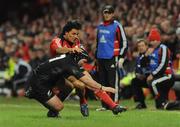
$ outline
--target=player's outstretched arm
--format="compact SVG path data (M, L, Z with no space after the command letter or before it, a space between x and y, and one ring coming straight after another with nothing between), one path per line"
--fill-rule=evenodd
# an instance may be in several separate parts
M82 78L78 79L86 85L84 86L94 91L101 90L108 92L115 93L116 91L114 88L102 86L102 85L96 82L96 81L89 77L85 75L86 76L80 77ZM74 76L69 76L67 79L73 83L73 84L78 81ZM74 87L79 87L77 82L77 86Z
M85 88L85 84L79 80L75 77L74 76L70 76L65 80L68 80L69 83L70 81L75 88L84 89Z
M116 93L117 92L114 88L110 87L108 87L102 86L102 90L107 92Z

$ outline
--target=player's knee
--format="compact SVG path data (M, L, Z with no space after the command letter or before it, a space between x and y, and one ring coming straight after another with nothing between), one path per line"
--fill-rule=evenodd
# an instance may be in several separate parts
M58 105L57 105L54 107L56 111L61 111L64 107L64 105L62 104Z

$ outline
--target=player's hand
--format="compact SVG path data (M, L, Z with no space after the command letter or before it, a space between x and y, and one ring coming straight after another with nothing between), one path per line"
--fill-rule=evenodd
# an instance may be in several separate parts
M154 48L148 48L148 49L145 54L145 56L147 56L151 54L152 54L152 53L154 50Z
M150 83L153 79L153 75L151 73L147 78L147 83L150 84Z
M83 59L79 60L78 64L79 66L83 66L83 64L87 62L87 59Z
M102 90L106 91L107 92L116 93L117 92L114 88L110 87L108 87L102 86Z
M81 48L75 47L71 49L71 53L81 53L83 50Z
M120 58L118 62L118 64L119 68L123 68L124 58Z

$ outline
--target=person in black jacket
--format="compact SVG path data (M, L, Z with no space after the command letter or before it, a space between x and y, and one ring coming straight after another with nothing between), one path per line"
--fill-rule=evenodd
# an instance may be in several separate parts
M147 42L143 39L141 39L137 41L137 46L139 54L136 60L135 78L132 81L132 88L135 102L137 102L138 103L136 107L134 108L138 109L142 109L146 108L145 100L145 96L144 96L142 88L144 87L147 88L148 86L146 80L146 79L150 72L149 65L149 59L147 55L149 55L147 54L151 51L150 47L148 50L148 47Z

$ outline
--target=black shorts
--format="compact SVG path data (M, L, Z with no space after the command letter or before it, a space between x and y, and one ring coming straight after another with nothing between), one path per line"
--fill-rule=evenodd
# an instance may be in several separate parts
M33 75L31 75L27 82L27 85L25 91L26 89L25 96L31 99L35 99L41 103L43 104L45 103L54 96L54 95L51 88L48 88L43 82L43 84L37 80L37 78Z

